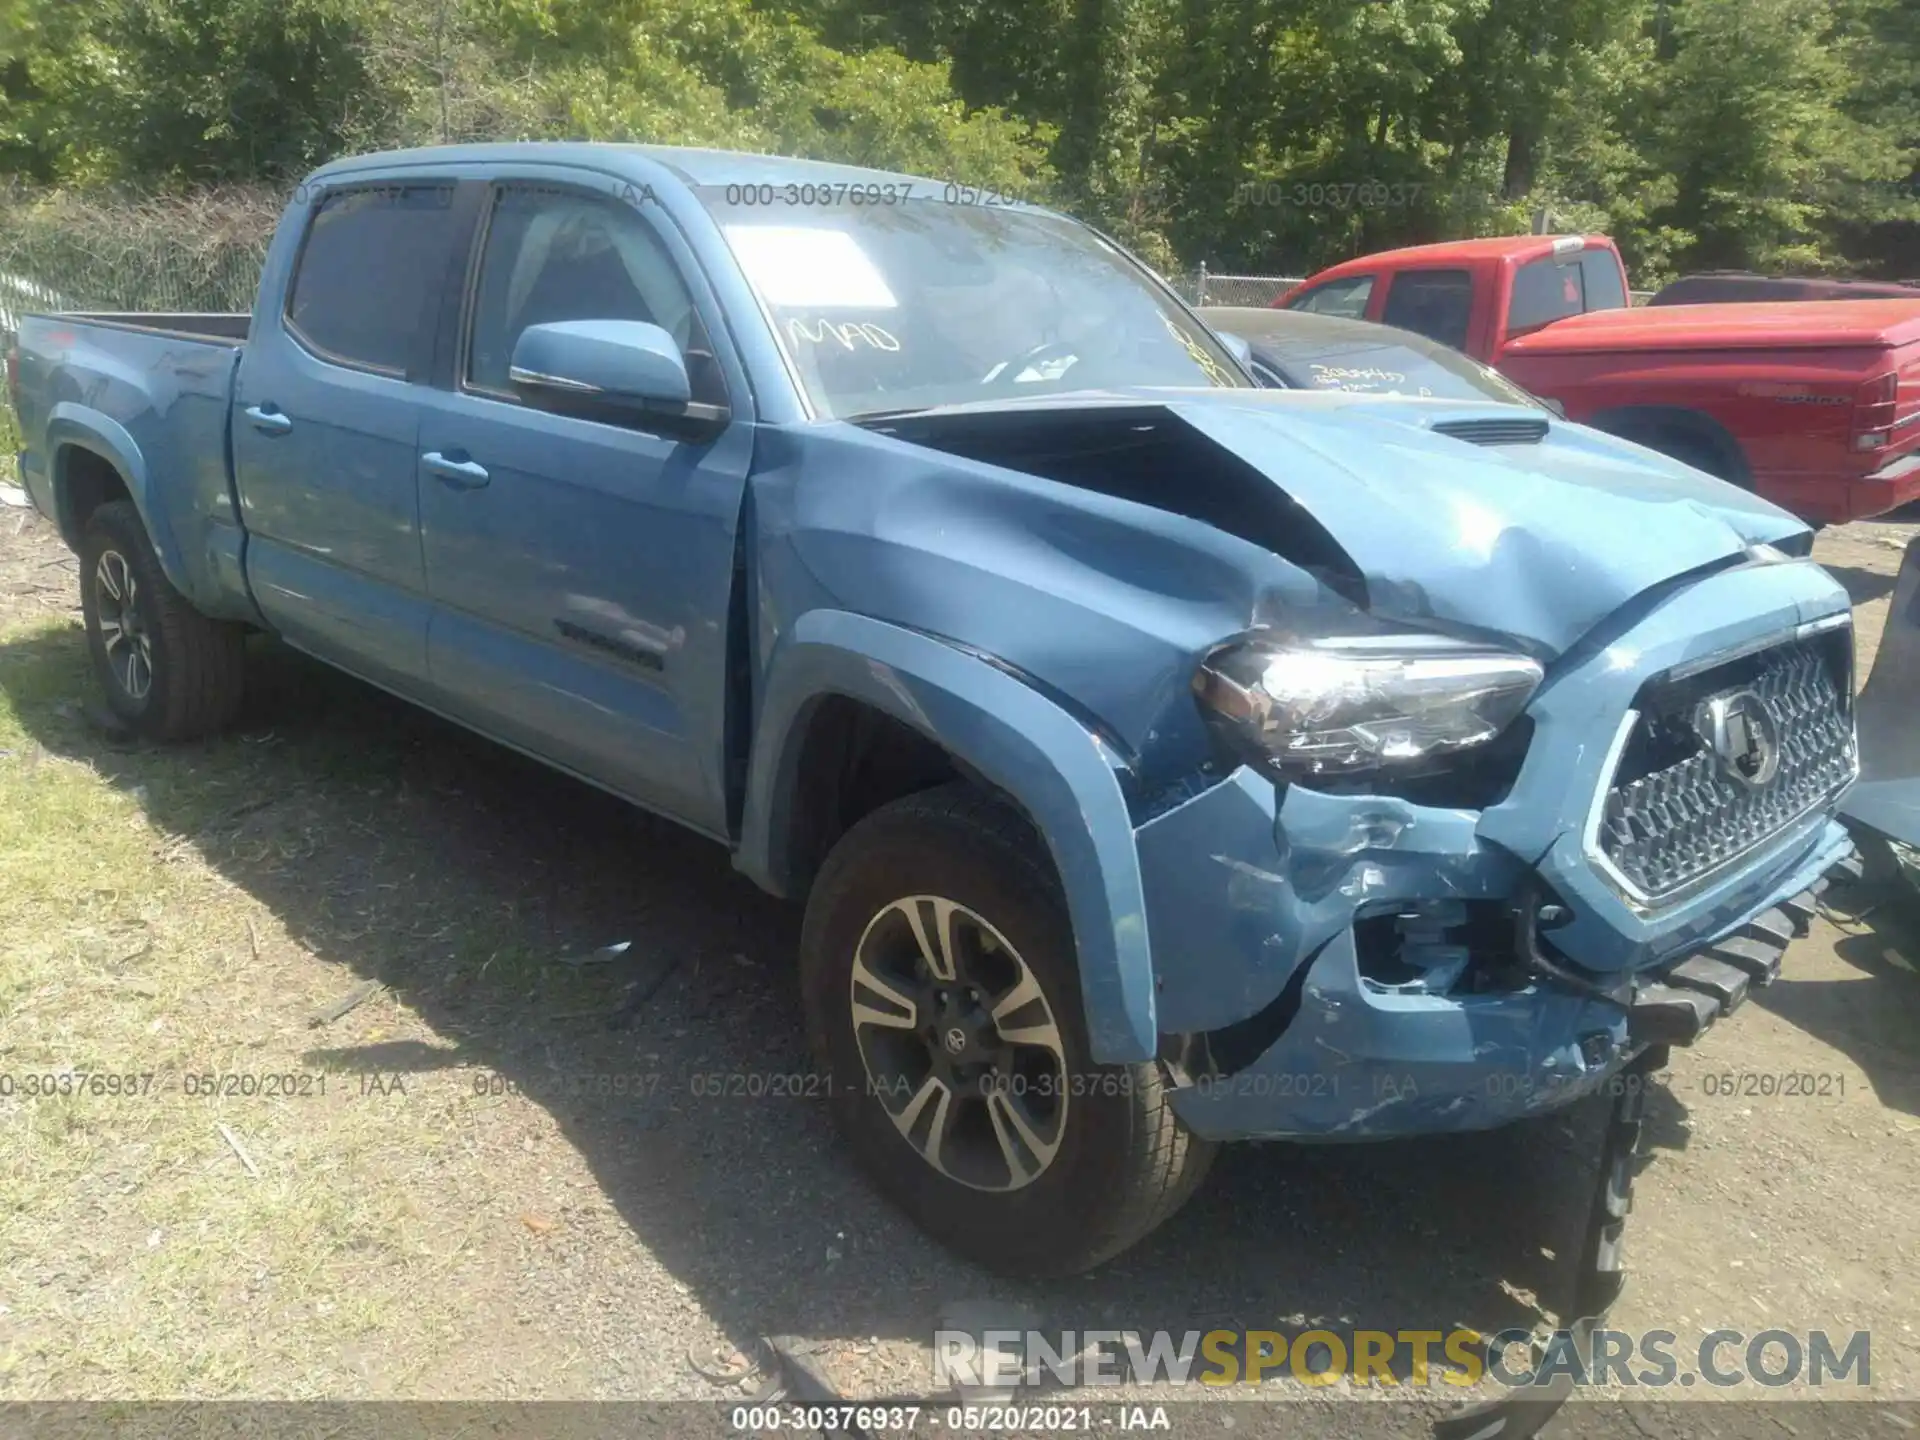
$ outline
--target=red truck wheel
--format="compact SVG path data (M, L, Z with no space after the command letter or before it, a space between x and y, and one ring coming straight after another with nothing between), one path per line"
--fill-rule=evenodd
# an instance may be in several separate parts
M91 654L111 710L131 727L154 740L185 740L217 731L235 715L243 694L244 627L210 619L196 611L166 578L134 504L121 500L97 508L87 523L79 553L82 606Z

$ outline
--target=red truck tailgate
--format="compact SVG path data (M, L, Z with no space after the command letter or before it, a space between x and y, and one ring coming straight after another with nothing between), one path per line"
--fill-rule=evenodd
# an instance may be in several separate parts
M1884 477L1891 471L1909 475L1912 486L1920 491L1920 337L1891 351L1886 371L1869 379L1856 404L1853 427L1856 444L1883 461L1875 473Z

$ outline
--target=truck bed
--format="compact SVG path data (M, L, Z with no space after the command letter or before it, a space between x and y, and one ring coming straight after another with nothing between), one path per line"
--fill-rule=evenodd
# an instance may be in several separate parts
M83 467L82 489L115 478L138 508L171 580L203 613L244 619L247 601L237 572L242 536L228 465L230 410L236 373L249 331L250 316L236 314L70 313L22 315L18 343L22 434L28 439L19 461L25 487L38 509L61 525L70 546L80 541L56 503L53 456L61 439L74 438L72 465Z
M1738 350L1835 349L1859 347L1894 349L1920 341L1920 297L1909 300L1893 299L1829 301L1818 305L1790 302L1709 304L1600 310L1562 319L1507 343L1505 355L1524 355L1651 350Z
M44 318L223 343L245 343L250 331L251 315L247 313L149 312L62 312Z

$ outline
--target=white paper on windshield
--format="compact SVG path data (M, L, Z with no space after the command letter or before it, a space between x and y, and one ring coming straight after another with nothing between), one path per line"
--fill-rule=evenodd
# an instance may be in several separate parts
M845 232L830 229L757 225L723 226L726 237L750 282L769 305L797 308L896 308L898 302L877 268L855 239Z

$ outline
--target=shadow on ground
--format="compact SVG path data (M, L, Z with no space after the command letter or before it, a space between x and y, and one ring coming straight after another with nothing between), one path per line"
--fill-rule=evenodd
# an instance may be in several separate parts
M71 630L0 646L0 673L17 685L25 723L49 751L88 761L283 923L315 956L340 967L341 990L376 979L433 1027L443 1042L313 1051L313 1063L383 1072L484 1065L543 1100L634 1233L738 1342L763 1334L930 1338L940 1303L963 1297L1023 1303L1054 1326L1444 1329L1524 1326L1567 1301L1598 1143L1592 1107L1501 1132L1379 1147L1234 1147L1194 1203L1142 1246L1091 1276L1048 1286L999 1282L937 1249L856 1178L819 1102L763 1095L693 1100L676 1076L788 1076L806 1068L794 977L798 911L766 898L732 870L725 851L411 708L270 646L254 659L263 697L234 737L172 751L109 739L76 712L88 692L79 637ZM633 1072L638 1053L655 1053L669 1083L643 1099L549 1094L554 1076ZM619 963L565 973L567 994L555 995L553 959L625 939L633 947ZM671 959L677 968L624 1026L612 1022L634 978ZM580 984L605 986L587 1015L580 1009Z
M1852 605L1858 606L1889 595L1895 587L1897 576L1892 573L1884 573L1864 567L1826 562L1822 567L1847 590Z
M1865 1072L1881 1104L1920 1117L1920 949L1920 898L1892 878L1870 886L1847 887L1836 896L1832 919L1847 931L1834 947L1835 956L1862 973L1855 978L1795 978L1790 965L1774 984L1757 993L1758 1003L1854 1061Z

